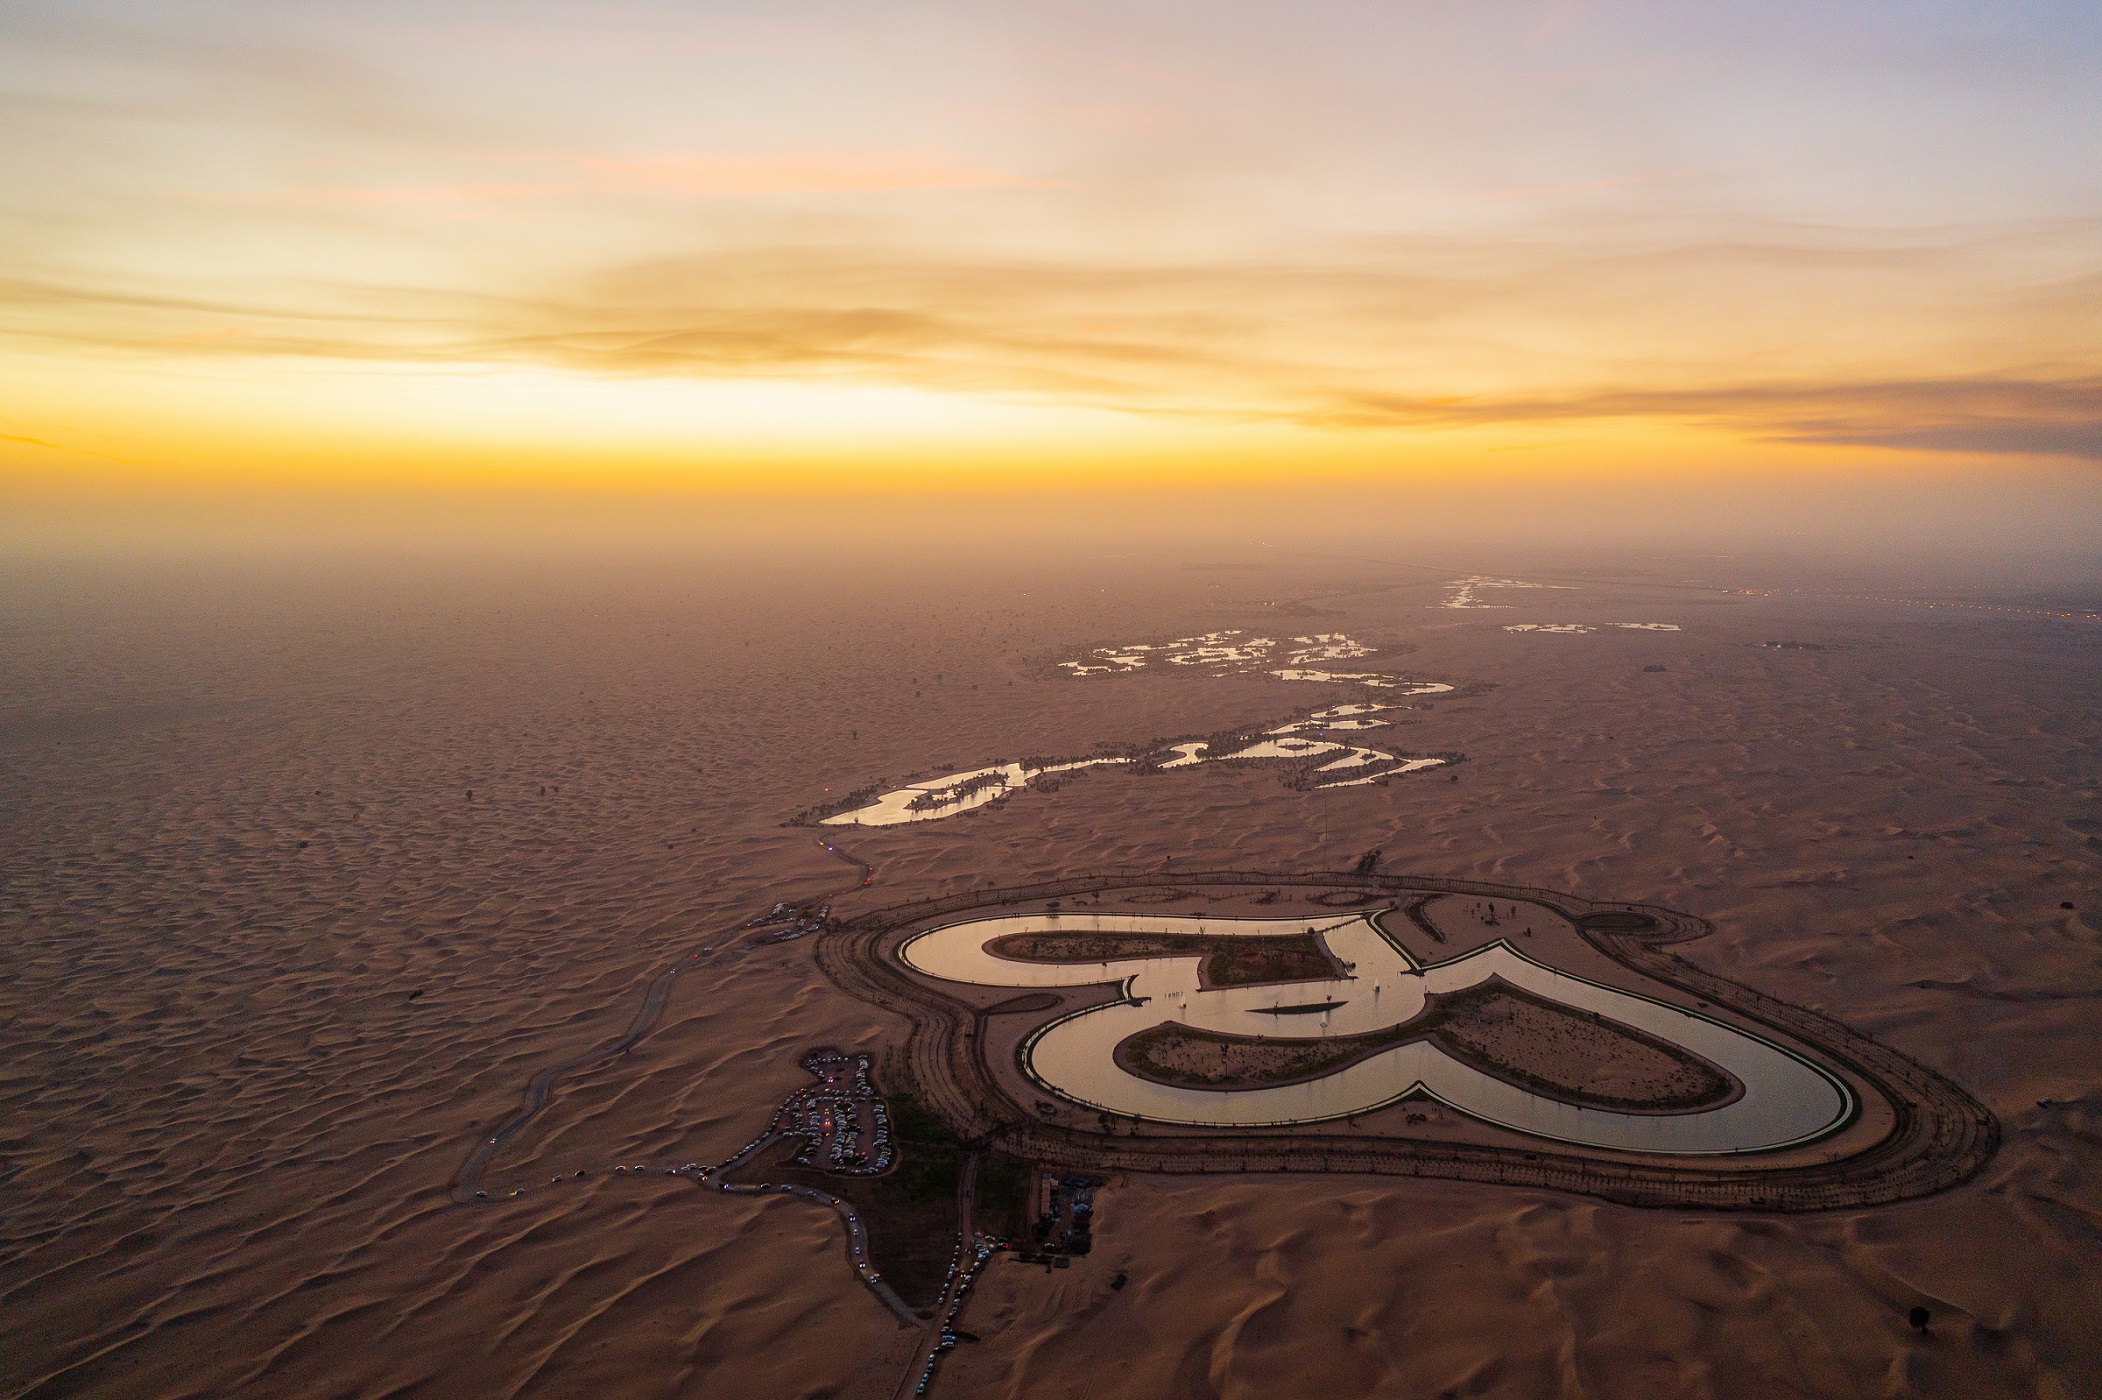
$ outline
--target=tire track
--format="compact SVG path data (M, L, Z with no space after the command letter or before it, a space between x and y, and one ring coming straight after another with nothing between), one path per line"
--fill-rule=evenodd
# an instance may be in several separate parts
M626 1054L648 1034L661 1013L680 974L711 960L746 930L743 925L660 972L648 985L641 1005L624 1034L537 1072L527 1084L519 1111L470 1151L450 1186L450 1199L459 1204L483 1203L481 1178L495 1157L547 1107L559 1082L570 1075ZM828 842L819 840L825 851L854 868L860 876L854 884L829 893L827 899L868 888L875 880L876 868Z

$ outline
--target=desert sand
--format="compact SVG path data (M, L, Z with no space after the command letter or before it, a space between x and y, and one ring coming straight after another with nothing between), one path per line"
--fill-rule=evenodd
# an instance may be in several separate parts
M1965 1186L1893 1207L1801 1214L1640 1209L1550 1190L1341 1176L1115 1176L1099 1194L1093 1253L1056 1272L992 1258L931 1393L962 1396L2071 1396L2102 1393L2102 1138L2098 632L2077 619L1880 601L1928 591L1796 564L1684 559L1478 559L1445 570L1309 555L1241 573L1079 553L1021 564L812 565L163 566L134 575L21 569L0 590L0 951L4 1396L889 1396L921 1343L853 1273L839 1216L807 1201L707 1191L657 1168L729 1158L811 1079L801 1058L819 1045L883 1058L905 1027L833 986L801 941L738 930L782 900L828 900L838 914L1088 870L1346 870L1377 847L1383 868L1671 905L1714 923L1681 957L1869 1032L1965 1086L2000 1118L1999 1153ZM1377 700L1386 748L1466 754L1466 763L1380 785L1303 791L1248 763L1153 775L1095 768L940 822L823 831L876 869L867 885L791 815L914 772L1012 761L1018 734L1047 755L1280 722L1313 706ZM1374 649L1351 669L1454 682L1433 696L1166 665L1077 677L1058 663L1104 648L1236 630L1278 638L1342 633ZM488 1203L453 1198L463 1160L517 1109L534 1073L621 1038L672 966L661 1013L627 1053L580 1067L487 1166ZM1593 627L1564 639L1505 630L1510 623Z

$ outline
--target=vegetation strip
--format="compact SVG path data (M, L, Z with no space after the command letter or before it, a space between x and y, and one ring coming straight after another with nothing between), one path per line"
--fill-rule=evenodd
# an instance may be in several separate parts
M1020 933L1001 936L987 945L988 951L999 957L1026 962L1068 963L1150 957L1205 956L1201 979L1206 986L1233 986L1314 980L1344 975L1311 927L1305 935L1215 937L1166 933L1110 933L1091 931L1068 933Z
M1360 1035L1319 1038L1231 1036L1169 1022L1129 1038L1116 1048L1118 1063L1133 1073L1168 1085L1217 1089L1249 1088L1317 1079L1407 1040L1430 1039L1455 1058L1481 1071L1563 1101L1624 1111L1685 1111L1715 1106L1731 1097L1736 1087L1725 1073L1682 1048L1582 1010L1552 1004L1513 986L1492 983L1430 998L1423 1014L1393 1027ZM1539 1061L1521 1062L1483 1030L1483 1023L1514 1010L1519 1014L1555 1018L1624 1041L1626 1051L1665 1062L1675 1082L1665 1093L1636 1097L1602 1092ZM1196 1061L1213 1060L1216 1067L1195 1068ZM1321 1008L1278 1008L1286 1013Z

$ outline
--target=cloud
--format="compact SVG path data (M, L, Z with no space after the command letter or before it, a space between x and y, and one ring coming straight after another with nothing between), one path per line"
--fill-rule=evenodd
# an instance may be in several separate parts
M1762 440L1987 455L2040 455L2102 460L2102 378L2043 380L1982 376L1900 381L1872 381L1814 385L1743 383L1673 391L1611 391L1546 399L1508 398L1423 399L1372 394L1349 397L1307 415L1307 422L1341 427L1470 426L1609 419L1657 419L1725 426Z
M11 19L11 35L20 56L33 58L44 80L8 93L9 102L99 118L128 120L162 132L200 125L243 129L283 139L325 133L335 138L393 146L489 140L516 128L462 115L456 104L434 99L378 63L339 46L290 37L280 25L229 26L224 33L182 23L177 15L159 15L141 24L121 23L82 6L29 8Z
M1417 241L1361 256L1151 266L1083 261L974 259L878 248L777 247L644 262L579 281L564 298L496 303L489 314L511 330L461 352L556 363L593 373L849 377L973 392L1063 398L1142 414L1288 423L1333 430L1515 426L1556 421L1646 420L1711 426L1764 441L1883 447L1918 452L2102 457L2102 375L2073 355L2043 371L1995 364L1996 340L2016 339L2031 356L2086 343L2090 314L2102 314L2093 277L2046 280L1972 310L1975 289L1952 273L1988 254L1914 235L1893 236L1880 252L1857 236L1789 242L1748 236L1602 257ZM1972 366L1913 372L1884 308L1847 304L1848 289L1955 281L1963 291L1924 317L1907 305L1894 318L1928 320L1933 358L1958 359L1966 337L1981 342ZM1749 354L1750 335L1833 336L1833 349ZM1863 334L1867 356L1846 337L1880 315Z
M233 202L310 207L380 207L472 203L555 197L576 192L574 187L553 183L468 183L403 186L330 186L298 187L234 196Z
M1786 440L1979 455L2031 455L2069 457L2102 462L2102 411L2081 420L2063 423L2007 421L1945 424L1931 427L1879 429L1831 427L1815 432L1770 435Z
M1927 452L2102 459L2102 385L2087 329L2102 312L2102 283L2084 274L2048 278L2019 261L2023 287L2000 294L1976 268L2011 254L1954 240L1892 234L1880 251L1860 235L1789 242L1743 234L1640 250L1422 239L1309 251L1305 257L1139 264L1084 257L997 258L922 246L787 241L620 264L531 286L429 289L286 281L263 295L170 296L165 291L22 279L3 289L17 310L0 329L61 344L201 359L270 357L457 367L530 366L601 376L876 384L1100 408L1159 418L1297 426L1336 433L1497 428L1607 420L1698 425L1758 441ZM914 178L911 162L755 169L675 162L636 177L757 185L782 180Z
M0 443L9 443L29 446L56 453L109 461L130 466L144 465L129 458L93 450L69 446L34 437L11 434L0 434Z
M464 204L636 194L668 196L724 196L880 192L1044 186L1046 182L1010 174L971 168L932 153L879 151L784 154L727 154L645 158L576 157L563 162L565 168L554 178L507 182L493 181L376 186L344 185L295 187L230 196L233 202L314 207L373 207Z
M601 175L612 188L631 191L711 195L822 192L838 192L1040 186L1047 182L959 165L937 154L922 152L821 152L804 154L744 155L711 155L641 159L588 158L581 163Z

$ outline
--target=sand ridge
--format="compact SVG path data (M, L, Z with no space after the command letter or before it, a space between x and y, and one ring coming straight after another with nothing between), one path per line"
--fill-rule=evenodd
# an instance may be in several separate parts
M539 1070L621 1033L667 964L778 902L838 886L840 865L780 816L827 785L916 771L956 751L996 753L1023 731L1053 752L1085 752L1105 733L1199 734L1272 716L1276 681L1249 675L1175 686L1144 670L1106 687L1037 679L1027 661L1099 637L1284 629L1214 576L1052 562L1026 578L813 579L649 570L238 581L166 576L122 597L80 583L5 592L0 784L7 1213L0 1389L71 1394L888 1394L913 1341L850 1274L837 1217L806 1202L698 1197L687 1184L643 1176L550 1195L549 1177L585 1163L719 1161L806 1079L796 1057L818 1043L895 1057L903 1024L833 990L801 943L765 944L678 983L649 1034L616 1061L579 1070L497 1162L491 1188L534 1187L522 1200L469 1209L447 1199L461 1157ZM1496 682L1494 700L1449 697L1403 716L1411 749L1468 751L1460 779L1306 795L1249 766L1206 765L1176 783L1076 782L1047 802L995 805L930 830L858 833L880 883L834 912L1089 868L1350 866L1374 847L1403 869L1666 899L1714 925L1676 957L1855 1024L1968 1086L2003 1119L2007 1144L1975 1184L1901 1207L1787 1216L1634 1210L1556 1191L1419 1180L1122 1176L1100 1194L1096 1253L1055 1274L994 1262L938 1384L964 1394L1334 1394L2040 1395L2096 1392L2095 1055L2094 649L2044 621L1790 593L1839 583L1676 559L1641 577L1617 558L1581 579L1586 612L1677 621L1678 636L1617 633L1548 648L1438 605L1441 587L1298 562L1289 584L1332 614L1294 630L1408 637L1426 671ZM1930 1338L1903 1323L1914 1304L1934 1309Z

